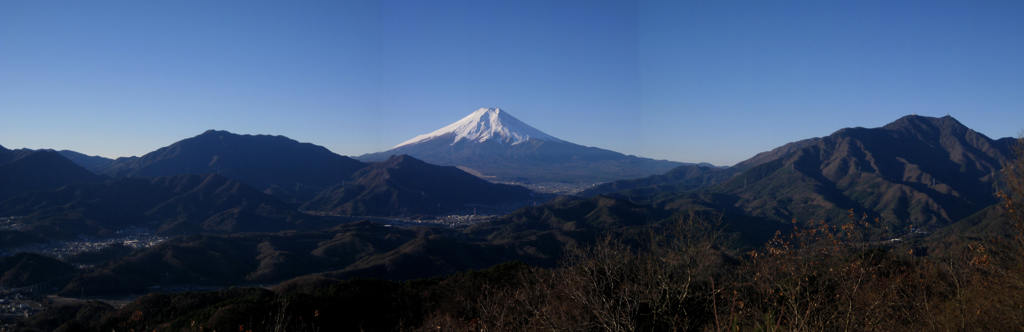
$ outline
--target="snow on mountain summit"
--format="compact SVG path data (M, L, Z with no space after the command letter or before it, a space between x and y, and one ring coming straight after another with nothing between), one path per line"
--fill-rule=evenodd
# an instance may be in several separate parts
M517 183L529 185L534 189L546 192L571 192L577 188L584 188L597 183L662 174L683 164L675 162L637 157L595 147L584 146L556 138L526 124L505 111L497 108L481 108L465 117L438 130L412 138L388 150L364 155L357 158L367 162L382 162L395 155L408 155L431 164L461 167L492 181Z
M522 122L500 108L480 108L467 116L455 122L433 132L417 136L393 147L397 148L434 139L451 139L453 145L463 140L474 142L484 142L492 140L507 144L514 145L533 139L552 141L562 141Z

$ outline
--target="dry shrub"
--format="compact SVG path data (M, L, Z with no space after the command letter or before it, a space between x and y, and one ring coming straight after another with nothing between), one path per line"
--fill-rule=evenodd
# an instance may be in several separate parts
M713 224L694 216L682 216L665 229L648 234L639 246L629 246L608 237L589 247L570 250L561 268L552 269L533 269L518 276L520 283L512 286L485 286L476 299L464 299L474 306L466 311L475 313L472 317L457 317L450 313L436 312L424 323L424 329L437 330L540 330L583 331L691 330L706 326L713 316L713 273L723 270L722 253L715 246L718 234Z
M1024 137L1017 139L1017 143L1014 147L1015 159L1003 166L1001 189L997 194L1002 200L1004 209L1018 234L1017 235L1018 244L1024 248Z

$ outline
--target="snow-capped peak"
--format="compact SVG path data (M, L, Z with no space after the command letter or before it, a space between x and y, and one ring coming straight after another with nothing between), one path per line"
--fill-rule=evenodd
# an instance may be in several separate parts
M463 140L479 142L494 140L507 144L514 145L533 139L552 141L562 141L532 127L513 117L506 111L496 108L480 108L462 119L428 134L420 135L395 146L396 148L437 138L447 138L451 135L452 145Z

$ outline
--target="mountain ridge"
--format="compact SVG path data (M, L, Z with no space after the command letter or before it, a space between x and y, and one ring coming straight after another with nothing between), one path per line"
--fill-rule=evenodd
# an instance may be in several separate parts
M711 191L730 194L737 198L735 205L754 215L789 219L816 220L841 218L850 210L868 214L891 226L940 227L966 217L996 202L994 185L1002 167L1011 157L1009 141L991 139L969 128L950 116L940 118L908 115L879 128L843 128L828 136L794 142L758 155L739 164L741 171L729 180L712 188Z
M966 126L951 116L937 117L906 115L878 128L849 127L836 130L831 135L795 141L758 154L727 169L706 169L681 167L665 174L630 180L622 180L600 185L582 193L586 196L609 194L664 206L691 206L695 203L728 211L738 210L755 217L771 218L778 221L847 220L851 210L859 216L875 218L893 230L908 226L930 228L944 227L996 203L994 187L1002 167L1012 156L1011 149L1016 140L1011 138L992 139Z
M117 177L143 176L148 177L188 174L220 174L240 181L291 202L304 201L314 196L318 192L347 178L366 165L354 159L336 154L321 146L308 143L302 143L280 135L242 135L220 130L208 130L199 135L184 139L136 158L119 158L106 170L106 174Z
M492 183L465 172L455 167L432 165L407 155L396 155L383 162L372 164L356 172L349 181L326 190L302 207L306 210L353 215L434 215L448 213L473 211L475 206L488 211L496 205L520 205L535 200L533 193L523 187Z
M54 189L68 185L103 181L102 177L92 173L76 164L52 150L42 150L34 151L30 150L18 151L4 150L6 162L0 162L0 200L25 192L38 191Z

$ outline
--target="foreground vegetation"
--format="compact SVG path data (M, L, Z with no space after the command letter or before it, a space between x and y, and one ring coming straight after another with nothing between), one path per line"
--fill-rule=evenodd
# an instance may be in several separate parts
M1012 330L1024 325L1024 269L1019 258L1023 252L1019 236L955 242L933 255L924 255L910 246L863 242L857 239L870 229L870 222L855 218L841 226L820 225L777 236L762 249L738 254L717 246L720 236L713 223L696 218L679 220L675 232L652 234L643 246L627 246L609 239L585 249L574 250L561 268L547 269L512 263L477 272L460 273L445 278L404 282L373 280L339 280L311 277L292 281L272 289L230 289L216 292L148 295L117 311L101 303L72 303L35 317L30 326L68 330L305 331L350 330L736 330Z

